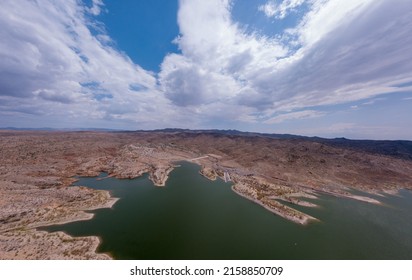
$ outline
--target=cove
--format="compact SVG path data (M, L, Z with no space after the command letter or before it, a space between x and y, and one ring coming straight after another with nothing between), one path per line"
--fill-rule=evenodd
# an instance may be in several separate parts
M294 207L322 220L307 226L297 225L275 215L256 204L239 196L231 190L231 184L220 180L210 181L199 174L200 166L187 162L181 162L179 167L172 171L165 187L157 187L145 176L132 180L81 178L74 184L110 191L113 197L120 198L111 209L101 209L90 211L95 214L94 219L41 228L50 232L63 231L73 236L99 236L102 240L97 252L108 253L116 259L412 259L412 193L403 189L398 195L379 197L366 194L383 202L382 206L351 200L322 195L314 202L320 206L316 208ZM106 177L105 173L98 177Z

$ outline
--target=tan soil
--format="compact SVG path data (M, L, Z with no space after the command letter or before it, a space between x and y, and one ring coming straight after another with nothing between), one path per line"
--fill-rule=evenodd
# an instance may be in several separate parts
M346 149L342 149L304 140L284 140L256 137L225 136L216 134L198 133L131 132L127 133L79 132L30 132L0 131L0 259L104 259L110 256L94 253L99 241L96 237L73 238L61 233L49 233L35 230L40 226L91 218L91 214L83 211L104 207L110 207L117 201L107 192L81 187L68 187L74 182L73 176L97 176L101 171L118 178L134 178L146 173L156 186L164 186L177 161L188 160L201 165L201 174L212 180L223 178L226 171L234 183L233 190L240 195L255 202L276 214L297 223L304 224L317 219L281 203L280 201L311 207L317 206L300 198L305 197L315 198L318 192L374 203L380 203L367 197L352 195L347 188L352 188L373 193L393 193L402 188L412 189L412 161Z

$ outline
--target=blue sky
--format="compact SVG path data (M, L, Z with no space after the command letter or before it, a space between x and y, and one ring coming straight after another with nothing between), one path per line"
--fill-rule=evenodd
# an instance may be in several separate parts
M127 0L45 0L39 1L7 0L2 2L0 15L0 126L74 128L87 127L129 129L154 129L172 127L199 129L211 128L363 139L412 139L412 2L408 0L255 0L182 0L178 1L144 0L139 1Z
M167 53L179 53L178 45L172 42L179 34L179 28L177 24L177 17L178 1L166 1L162 0L142 1L125 1L111 0L104 2L104 11L99 14L95 19L104 24L105 31L115 43L115 47L119 50L125 52L134 62L147 70L156 72L160 72L160 65ZM86 4L90 6L92 2L88 1Z

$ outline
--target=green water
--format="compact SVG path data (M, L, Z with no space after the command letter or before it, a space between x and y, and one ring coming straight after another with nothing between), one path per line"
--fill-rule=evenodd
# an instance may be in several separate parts
M166 187L154 187L146 176L132 180L121 180L109 178L100 181L93 178L82 178L75 184L111 191L112 195L121 199L112 208L90 211L96 215L92 220L75 222L63 225L50 226L43 229L50 231L64 231L73 236L100 236L102 241L98 252L110 253L115 259L412 259L412 194L408 191L401 191L399 196L388 196L378 198L386 205L380 206L351 200L322 196L315 202L321 207L315 208L295 207L323 221L305 226L296 225L273 214L254 203L243 198L231 191L231 185L220 180L212 182L198 174L199 166L188 163L181 163L181 167L177 168L171 173Z

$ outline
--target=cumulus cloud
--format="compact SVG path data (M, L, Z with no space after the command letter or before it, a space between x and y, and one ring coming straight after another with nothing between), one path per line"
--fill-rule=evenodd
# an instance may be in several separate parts
M280 1L270 0L267 3L258 7L258 10L264 12L264 14L268 17L274 17L278 19L282 19L286 17L290 12L295 10L298 7L305 3L305 0L283 0L280 4L276 3Z
M3 106L2 113L13 111L23 113L34 113L39 114L43 112L63 118L70 117L89 120L103 118L107 120L121 118L142 122L149 115L155 116L158 109L166 110L168 102L158 91L154 74L146 71L134 63L125 55L108 44L107 34L101 33L93 35L89 26L94 24L86 13L98 14L103 3L99 0L93 1L93 6L89 8L74 0L62 1L29 1L17 0L4 2L0 11L0 80L0 99L2 104L15 104L16 106ZM159 120L153 117L152 124Z
M256 69L270 69L275 61L287 54L287 50L275 39L246 34L238 25L231 20L230 7L230 1L213 0L209 1L189 1L181 0L179 9L178 21L181 34L176 40L183 54L171 54L166 57L162 65L159 79L165 94L175 105L183 107L192 106L210 106L211 110L236 104L240 106L248 105L239 103L239 94L251 95L255 90L248 85L256 78ZM238 118L248 119L249 118L238 114Z
M233 78L216 71L212 71L207 68L195 63L189 59L180 55L172 54L166 57L162 65L162 70L160 76L165 94L175 105L183 107L192 105L196 106L213 102L219 102L226 97L237 91L237 86Z
M339 104L369 98L396 90L395 86L398 81L411 81L412 66L409 62L412 58L407 49L411 44L411 4L406 1L400 1L396 6L389 1L353 0L344 1L334 0L310 0L310 9L295 28L285 30L283 34L272 38L245 32L231 17L232 2L223 0L202 1L198 0L180 0L178 19L181 35L175 40L182 51L182 55L172 54L165 58L160 75L160 82L166 95L176 106L206 106L217 103L250 107L252 112L242 118L264 121L276 116L280 112L301 110L308 107ZM283 1L279 6L284 14L302 5L304 1ZM289 36L293 37L294 41L283 40Z

